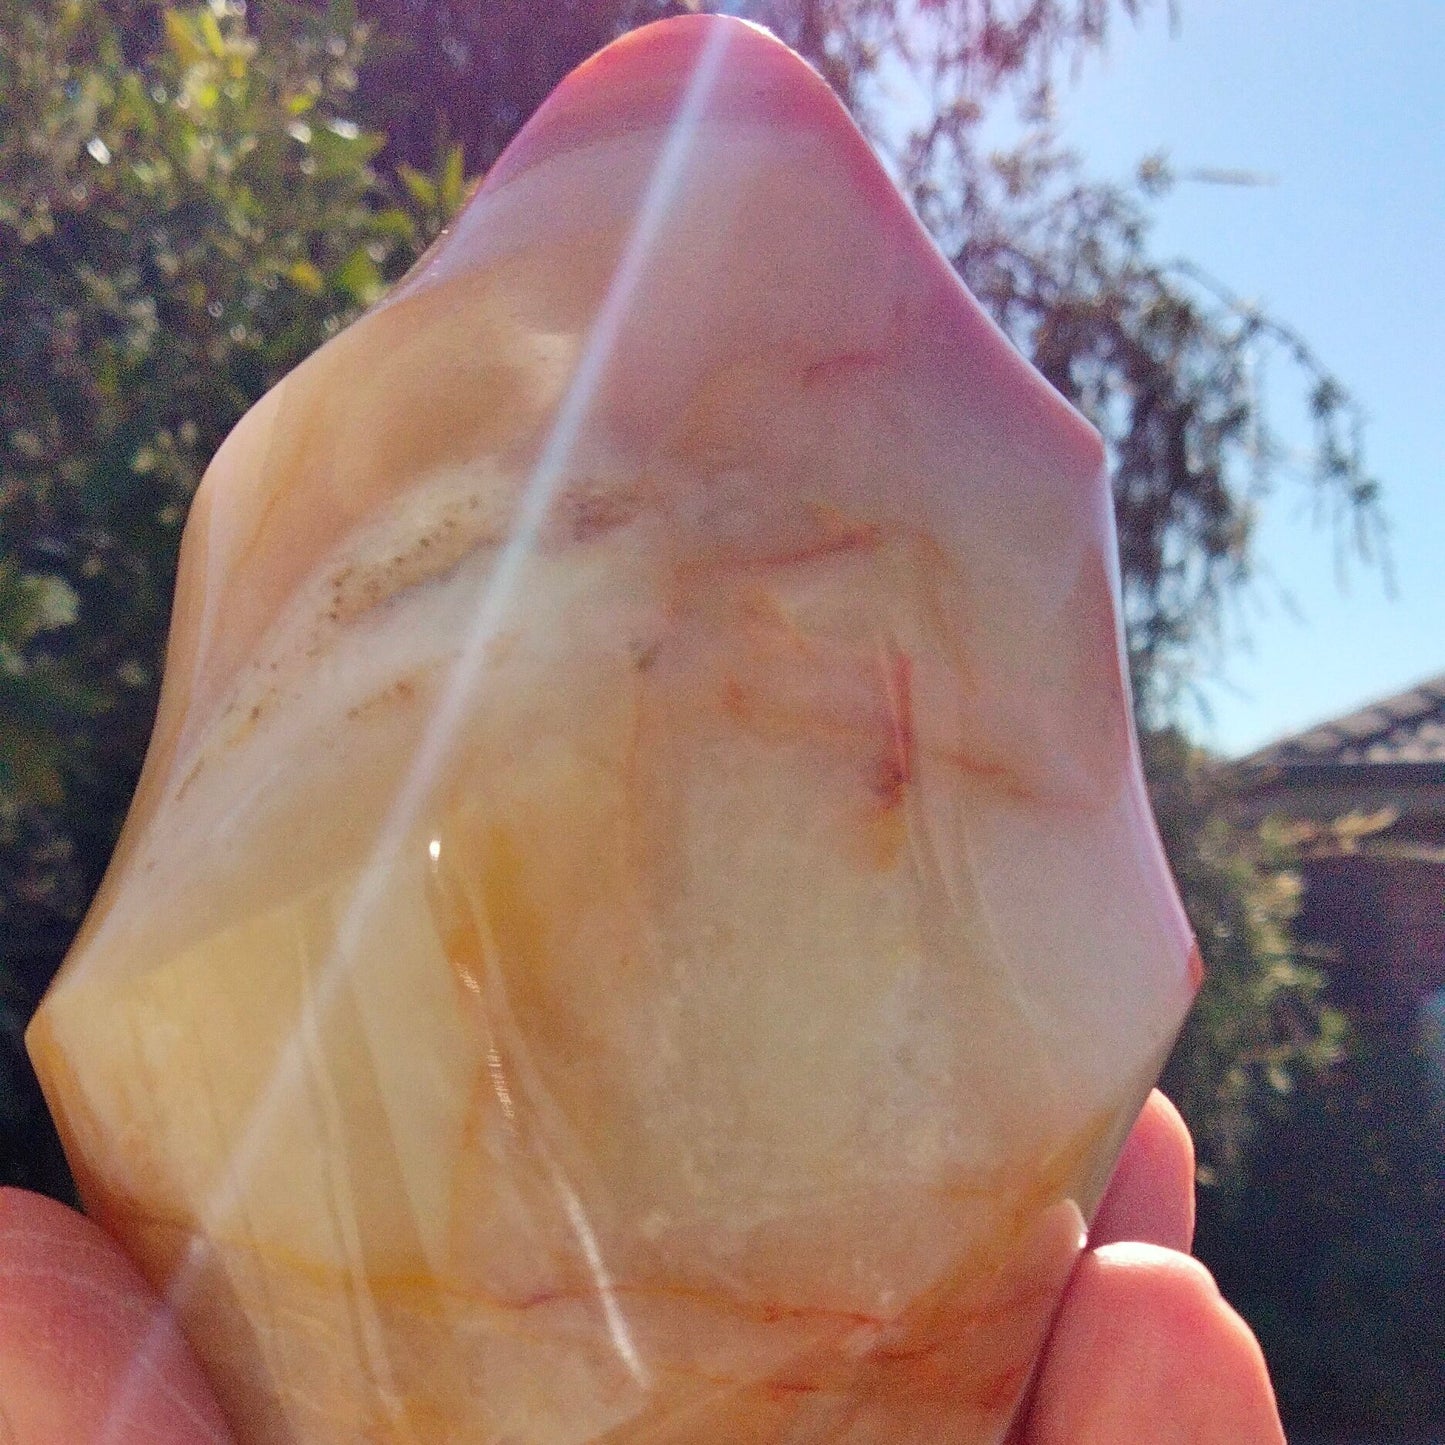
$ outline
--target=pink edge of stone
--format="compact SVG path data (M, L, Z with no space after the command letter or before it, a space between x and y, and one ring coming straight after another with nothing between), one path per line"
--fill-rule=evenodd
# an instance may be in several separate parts
M876 220L898 231L900 244L923 244L933 256L941 279L963 304L984 372L998 367L1027 380L1038 392L1033 400L1053 430L1062 463L1083 476L1096 475L1106 463L1099 433L1031 366L1026 363L960 280L908 206L835 93L806 61L764 27L735 17L704 14L659 20L620 37L573 70L541 105L501 154L449 228L382 302L382 306L467 265L468 237L485 223L488 200L530 170L569 151L613 137L666 127L677 117L700 64L709 53L724 75L705 98L705 120L762 123L824 135L848 164L855 183L875 208Z

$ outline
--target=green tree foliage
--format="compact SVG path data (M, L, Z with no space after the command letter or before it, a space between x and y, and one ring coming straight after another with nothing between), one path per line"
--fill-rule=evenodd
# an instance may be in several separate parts
M458 146L470 176L485 172L529 116L568 72L619 34L648 21L697 8L664 0L551 0L547 3L432 3L428 0L358 0L359 12L370 27L371 39L355 102L367 125L388 138L381 162L390 170L403 165L426 171L437 155ZM334 0L252 0L250 11L261 30L290 25L302 5L316 15L335 12ZM419 81L426 103L418 104Z
M375 296L417 249L413 214L385 202L369 163L381 143L348 118L361 32L322 22L292 25L285 45L262 48L237 11L220 2L200 9L106 8L73 0L0 0L0 470L0 975L30 1005L53 969L104 866L136 777L153 715L180 529L204 464L242 413L267 387ZM3 1174L20 1168L6 1149ZM135 55L141 33L153 43Z
M1435 1439L1445 1418L1445 1317L1439 1306L1445 1278L1445 1113L1436 1101L1438 1085L1412 1020L1358 1014L1353 1021L1353 1045L1339 1067L1303 1077L1289 1107L1264 1120L1250 1160L1249 1187L1202 1213L1198 1245L1228 1296L1253 1324L1270 1360L1286 1420L1299 1437Z
M1224 1197L1211 1202L1231 1208L1245 1183L1259 1127L1290 1116L1298 1090L1326 1073L1345 1053L1347 1029L1344 1013L1327 1003L1325 975L1296 948L1289 931L1300 893L1289 840L1270 829L1244 830L1230 821L1227 777L1175 727L1145 733L1141 742L1156 820L1207 964L1205 982L1164 1075L1163 1086L1192 1124L1202 1184Z

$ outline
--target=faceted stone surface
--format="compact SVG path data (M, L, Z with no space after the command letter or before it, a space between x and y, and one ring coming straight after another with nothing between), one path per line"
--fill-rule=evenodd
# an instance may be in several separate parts
M505 156L451 234L386 302L316 354L251 411L214 460L187 528L161 716L134 809L102 893L29 1038L87 1204L171 1295L243 1441L269 1445L466 1441L468 1445L913 1445L1000 1439L1118 1149L1188 1005L1197 965L1141 788L1121 666L1111 519L1098 438L1004 343L934 250L823 83L777 42L740 23L695 18L639 31L571 76Z

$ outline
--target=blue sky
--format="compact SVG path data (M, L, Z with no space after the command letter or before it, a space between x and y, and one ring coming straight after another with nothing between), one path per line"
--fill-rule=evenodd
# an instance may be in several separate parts
M1257 539L1269 575L1235 611L1234 642L1204 689L1211 716L1200 723L1205 739L1226 753L1240 752L1445 670L1445 0L1181 0L1179 25L1172 35L1161 3L1136 26L1118 24L1107 54L1086 64L1078 83L1061 96L1062 133L1097 176L1126 176L1143 153L1164 148L1180 172L1197 167L1240 168L1274 178L1266 187L1183 183L1159 204L1153 249L1162 256L1186 256L1299 331L1366 408L1368 466L1384 483L1396 588L1391 599L1379 573L1351 563L1343 590L1331 531L1315 524L1307 489L1284 475L1263 507ZM1272 421L1303 448L1309 433L1291 412L1283 359L1266 364L1265 385Z

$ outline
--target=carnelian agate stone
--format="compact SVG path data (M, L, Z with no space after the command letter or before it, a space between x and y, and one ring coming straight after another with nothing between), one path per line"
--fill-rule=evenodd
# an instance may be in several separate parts
M245 417L209 469L186 536L161 715L133 813L98 903L28 1038L88 1206L171 1297L242 1441L314 1445L731 1445L997 1441L1003 1434L1114 1158L1195 987L1190 941L1142 792L1121 664L1112 527L1099 438L1003 341L933 248L822 81L767 34L734 21L694 17L638 31L578 70L541 109L441 245L390 298L298 368Z

